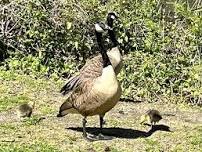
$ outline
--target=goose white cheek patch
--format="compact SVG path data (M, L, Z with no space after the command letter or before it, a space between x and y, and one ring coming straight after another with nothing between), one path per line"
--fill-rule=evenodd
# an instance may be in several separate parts
M115 19L115 16L113 15L110 17L113 19Z
M97 24L95 24L95 27L96 31L102 33L100 32L104 32L102 28Z

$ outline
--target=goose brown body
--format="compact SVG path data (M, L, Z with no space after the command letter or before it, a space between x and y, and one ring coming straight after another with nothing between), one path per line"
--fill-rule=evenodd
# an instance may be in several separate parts
M97 60L97 58L92 58L94 59L89 60L81 70L79 76L79 84L77 88L73 91L65 102L61 107L61 113L65 114L70 113L77 113L77 112L85 116L99 115L103 115L114 107L118 101L121 95L121 88L119 83L117 80L116 75L112 66L103 69L102 62L102 58L98 58L101 60ZM64 108L62 107L66 107L66 109Z

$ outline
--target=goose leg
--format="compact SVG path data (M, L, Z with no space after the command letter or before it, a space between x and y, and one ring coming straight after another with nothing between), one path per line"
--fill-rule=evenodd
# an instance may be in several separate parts
M100 118L100 132L101 134L103 130L103 126L104 122L103 116L98 117Z
M100 119L100 133L97 138L100 140L110 140L113 138L109 136L104 136L103 133L103 127L104 121L103 117L105 117L100 115L99 117Z
M86 122L86 117L84 117L82 122L83 124L83 136L86 140L91 141L89 142L100 140L95 136L88 136L86 130L86 126L87 120Z
M110 140L113 138L109 136L104 136L102 133L103 123L104 119L103 121L103 116L101 117L100 115L100 132L101 132L98 136L94 135L95 136L89 135L88 137L86 130L86 126L87 120L86 122L86 117L84 117L82 123L83 121L83 137L87 140L93 142L91 141L104 140Z
M86 127L86 122L87 124L86 117L84 117L82 122L83 124L83 137L86 138L87 138Z
M104 119L104 115L100 115L99 117L100 119L100 128L104 127L102 126L105 125L107 124L105 120Z

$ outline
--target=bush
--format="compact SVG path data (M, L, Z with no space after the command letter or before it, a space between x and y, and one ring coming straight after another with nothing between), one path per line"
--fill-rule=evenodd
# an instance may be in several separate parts
M4 1L0 2L1 21L0 44L1 60L10 57L3 63L6 69L24 71L22 73L40 75L49 75L53 73L59 75L64 72L74 73L84 64L86 59L97 53L96 46L93 42L95 38L92 28L94 23L99 20L105 20L106 14L111 10L116 11L119 15L119 23L116 27L117 36L121 47L126 54L124 62L126 62L120 76L124 90L124 96L131 98L142 98L148 101L155 101L168 96L177 96L176 100L201 103L201 77L202 69L201 65L202 39L202 13L198 7L202 4L183 0L177 2L173 0L166 1L156 0L133 1L131 0L124 1L120 0L110 0L103 4L98 0L87 0L81 1L71 0L67 1L55 0L15 0L11 1ZM110 47L109 43L106 47Z

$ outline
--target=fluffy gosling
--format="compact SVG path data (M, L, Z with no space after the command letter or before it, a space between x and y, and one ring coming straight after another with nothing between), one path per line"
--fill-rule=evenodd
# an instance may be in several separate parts
M35 102L33 102L33 105L29 105L28 103L20 104L22 105L18 106L17 110L17 114L19 118L31 117L35 104Z
M141 120L140 124L142 124L146 122L147 121L148 123L148 120L151 124L151 129L153 126L154 125L162 119L162 117L159 111L157 110L151 109L147 111L146 114L145 114L141 116Z

